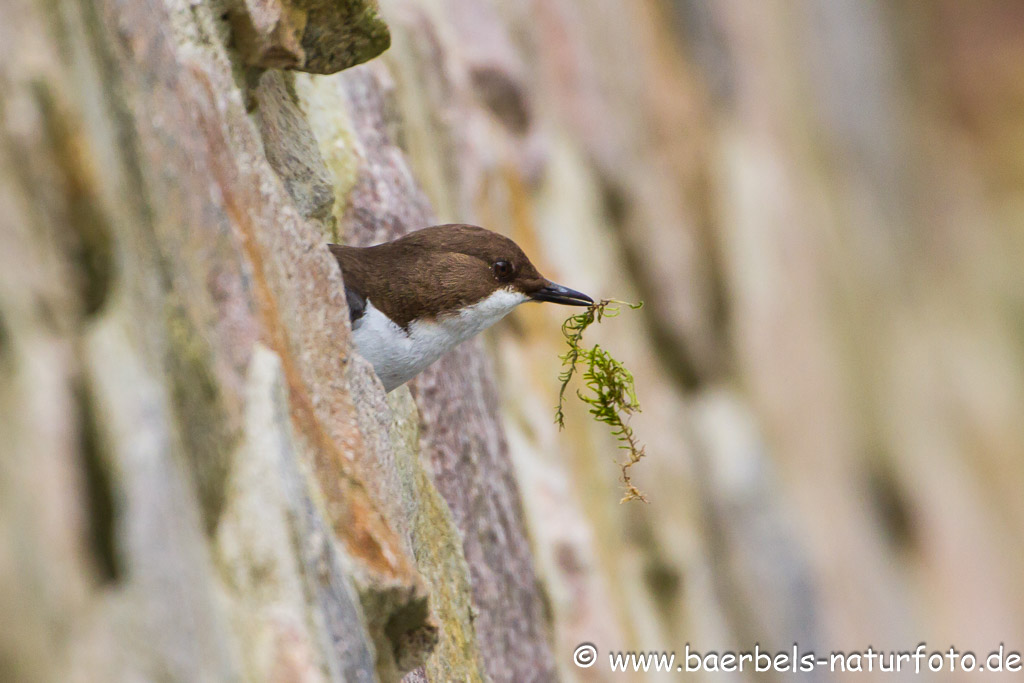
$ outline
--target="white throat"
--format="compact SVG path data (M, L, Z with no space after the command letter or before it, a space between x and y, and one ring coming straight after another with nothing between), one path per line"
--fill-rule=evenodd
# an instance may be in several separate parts
M371 363L388 392L411 379L460 343L478 334L511 312L514 308L528 299L526 295L510 289L501 289L478 302L454 313L443 314L434 320L413 320L407 332L385 315L368 300L363 316L356 321L353 330L353 337L359 353Z

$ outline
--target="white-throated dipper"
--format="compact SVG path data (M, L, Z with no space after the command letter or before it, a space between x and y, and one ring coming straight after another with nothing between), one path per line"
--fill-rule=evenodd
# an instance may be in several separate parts
M451 224L421 229L390 242L364 248L329 244L342 269L354 340L359 353L370 362L388 392L410 380L451 349L497 322L525 301L544 301L580 306L593 304L592 298L543 278L520 248L508 238L475 225Z

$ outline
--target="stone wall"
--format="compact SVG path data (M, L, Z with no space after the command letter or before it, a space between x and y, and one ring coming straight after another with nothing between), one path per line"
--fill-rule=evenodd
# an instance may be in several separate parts
M607 650L697 649L914 647L920 641L978 651L1024 643L1021 503L1024 389L1021 176L1023 14L1016 3L702 2L695 0L484 2L477 0L305 0L2 0L0 53L0 680L536 681L621 679L603 667L576 669L571 650L585 640ZM548 277L599 297L642 298L648 305L588 332L634 370L644 412L633 421L649 455L632 471L652 503L621 505L615 442L573 402L562 433L553 424L564 308L529 305L388 396L352 348L341 277L325 243L372 244L433 223L475 222L513 237Z

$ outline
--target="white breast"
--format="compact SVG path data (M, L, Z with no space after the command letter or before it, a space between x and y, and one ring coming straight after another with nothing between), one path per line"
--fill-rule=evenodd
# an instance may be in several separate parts
M419 320L411 322L407 332L385 315L369 299L363 315L353 326L353 337L359 353L371 363L388 392L408 381L460 343L476 335L502 318L527 299L522 293L508 289L499 290L477 303L452 314L442 315L435 320Z

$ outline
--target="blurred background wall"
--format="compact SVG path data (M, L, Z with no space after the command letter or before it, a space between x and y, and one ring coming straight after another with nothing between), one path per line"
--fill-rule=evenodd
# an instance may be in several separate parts
M408 680L620 680L604 666L574 668L571 650L585 640L607 650L814 649L989 650L1024 646L1024 11L1014 0L912 2L700 0L380 0L392 45L379 59L327 76L381 51L381 24L354 0L325 13L313 2L5 2L11 18L0 31L3 131L0 356L5 457L0 479L0 604L3 608L0 679L162 677L166 680L390 680L413 668ZM631 472L651 503L621 505L615 442L573 402L563 433L553 426L563 310L528 306L385 400L360 361L349 362L341 284L322 242L374 243L435 222L475 222L514 238L547 276L595 296L645 300L647 305L586 332L634 370L643 412L632 422L648 454Z
M432 46L493 118L474 125L455 115L456 153L410 131L411 158L443 219L473 218L541 251L555 277L600 296L643 298L648 307L593 332L635 369L644 412L635 422L650 454L635 474L653 504L617 506L613 445L579 410L561 436L550 425L560 311L523 310L493 336L506 420L537 555L555 613L557 656L584 640L607 646L716 648L746 643L832 648L872 645L908 649L923 641L984 650L1021 639L1021 457L1024 453L1022 374L1024 84L1020 50L1024 13L1018 3L600 2L394 4L396 36L404 30L415 57L389 52L400 106L414 108L404 89L446 71L423 66ZM459 193L436 176L458 178Z

